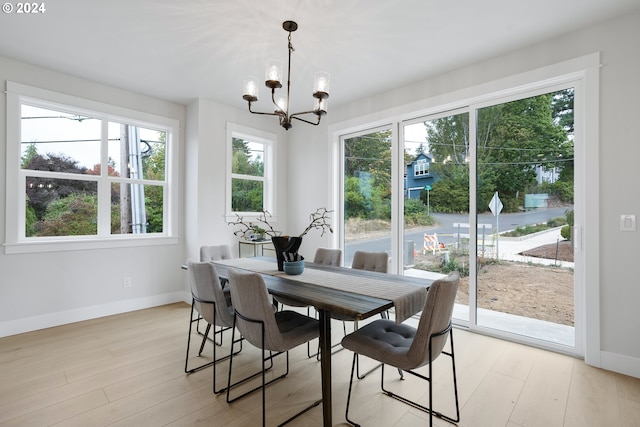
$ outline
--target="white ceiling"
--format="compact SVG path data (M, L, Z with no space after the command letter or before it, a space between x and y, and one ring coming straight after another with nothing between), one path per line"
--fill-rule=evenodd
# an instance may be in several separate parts
M287 34L282 28L282 22L290 19L299 23L299 30L293 33L292 82L292 110L310 109L313 73L318 70L331 73L330 107L415 81L528 45L640 8L640 0L282 0L51 0L44 2L47 11L41 14L19 15L15 13L0 13L0 55L136 92L184 103L200 97L216 100L228 105L246 108L246 103L241 99L243 79L249 75L263 76L266 59L276 58L287 61ZM260 110L266 106L267 90L261 87Z

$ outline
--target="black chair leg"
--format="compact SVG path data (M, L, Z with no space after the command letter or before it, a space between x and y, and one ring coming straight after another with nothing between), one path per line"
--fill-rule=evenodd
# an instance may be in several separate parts
M445 415L440 412L433 410L433 390L431 377L433 377L432 370L432 363L428 364L428 377L412 371L405 371L414 376L422 379L428 381L429 385L429 406L427 407L419 404L404 397L394 393L384 388L384 364L382 365L381 388L384 394L395 399L422 411L429 413L430 422L429 426L433 426L433 415L450 423L457 424L460 420L459 401L458 397L454 350L452 329L449 326L449 330L444 332L450 334L450 352L442 351L442 354L449 356L451 358L453 378L455 404L456 406L456 414L455 418ZM430 360L433 360L431 353L429 356ZM429 351L431 351L431 342L429 345ZM430 341L435 337L432 335Z
M266 427L266 386L286 377L289 372L289 351L274 353L269 350L269 357L265 357L264 340L264 323L244 317L236 312L234 319L232 338L232 342L235 335L236 318L239 316L248 322L261 323L262 327L262 370L232 384L231 381L232 375L233 351L230 357L228 380L226 391L226 396L227 403L231 403L261 389L262 393L262 426ZM286 356L286 372L282 375L267 381L265 375L267 370L273 368L273 358L284 353ZM230 397L230 392L232 388L243 383L261 374L261 385L260 385L233 398ZM322 403L321 399L314 402L282 423L277 426L282 427L306 412ZM266 362L269 359L270 365L267 369Z
M345 418L348 423L355 427L360 427L360 425L356 423L349 418L349 410L352 391L353 379L355 368L356 367L357 353L354 354L350 376L350 380L347 399L345 415Z
M184 372L189 374L207 367L213 365L214 362L212 361L190 369L188 366L189 355L192 330L193 323L199 321L199 318L194 320L193 316L195 301L192 300L192 305L191 312L189 320L189 325L188 340L185 359L185 363ZM207 335L204 335L203 343L207 339ZM207 334L209 330L207 327Z
M201 356L209 333L212 325L208 324L207 325L201 344L198 354L198 356ZM215 337L215 329L214 331L214 339Z

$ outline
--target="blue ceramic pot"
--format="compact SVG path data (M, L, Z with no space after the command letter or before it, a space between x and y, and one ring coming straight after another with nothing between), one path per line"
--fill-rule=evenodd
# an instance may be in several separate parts
M301 261L283 262L283 264L284 272L289 275L298 275L302 273L304 269L304 260L299 260Z

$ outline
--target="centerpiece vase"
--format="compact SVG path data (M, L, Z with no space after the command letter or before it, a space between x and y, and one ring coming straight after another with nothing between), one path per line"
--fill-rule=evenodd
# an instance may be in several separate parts
M302 237L296 236L273 236L272 239L276 254L278 268L279 272L284 270L283 264L284 260L284 253L297 253L300 246L302 242Z

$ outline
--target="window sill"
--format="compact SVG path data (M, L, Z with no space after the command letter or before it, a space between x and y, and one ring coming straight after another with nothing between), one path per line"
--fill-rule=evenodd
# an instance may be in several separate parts
M4 243L5 254L20 254L46 252L105 249L150 246L173 245L178 244L179 237L155 236L148 236L146 237L124 238L95 239L69 240L63 241L58 239L54 241L39 241L12 243Z

